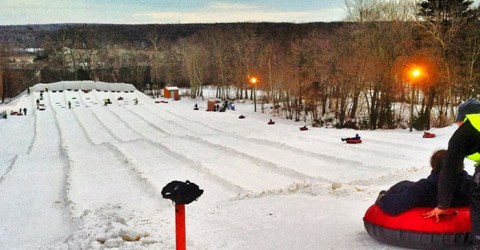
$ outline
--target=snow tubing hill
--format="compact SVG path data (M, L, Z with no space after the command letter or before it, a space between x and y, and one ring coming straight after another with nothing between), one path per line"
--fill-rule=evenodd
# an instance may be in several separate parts
M378 206L374 204L367 210L363 219L365 228L370 236L379 241L387 244L401 247L421 249L440 249L464 247L468 244L469 234L471 230L470 215L470 211L469 207L451 208L459 212L455 215L447 216L441 218L440 222L436 223L434 219L426 219L421 215L432 210L432 208L418 207L409 210L396 216L392 216L385 213Z

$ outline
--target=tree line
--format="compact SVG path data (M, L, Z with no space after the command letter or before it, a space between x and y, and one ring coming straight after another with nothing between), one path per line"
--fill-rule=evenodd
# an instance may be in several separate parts
M413 127L421 130L444 126L453 121L454 108L459 102L478 95L480 84L480 29L477 6L472 1L458 0L438 0L420 1L416 6L412 1L360 0L345 0L348 16L344 22L295 24L289 23L255 23L168 25L74 25L56 26L41 34L32 32L39 27L25 28L23 43L29 42L44 49L33 64L13 67L4 59L0 62L4 72L4 93L14 95L19 91L38 82L50 82L64 80L91 80L132 83L140 90L151 90L154 95L159 95L161 88L168 84L187 87L192 98L203 97L204 86L216 86L216 97L222 99L253 99L252 89L256 89L259 103L268 105L276 115L318 126L330 126L372 129L406 126L413 103ZM2 42L0 58L6 58L19 43ZM259 81L254 87L248 80L254 75ZM420 74L415 78L411 73L413 69L419 69Z

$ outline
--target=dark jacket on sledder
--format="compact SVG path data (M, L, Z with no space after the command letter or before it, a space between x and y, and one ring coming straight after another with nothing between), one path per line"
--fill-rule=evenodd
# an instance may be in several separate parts
M435 207L439 201L437 200L439 172L432 172L426 179L422 179L416 182L406 181L402 181L393 186L381 196L381 198L376 202L385 213L395 216L414 207ZM461 180L456 189L455 190L454 198L451 205L457 207L466 206L470 204L469 191L470 185L472 178L466 171L462 171L461 176Z

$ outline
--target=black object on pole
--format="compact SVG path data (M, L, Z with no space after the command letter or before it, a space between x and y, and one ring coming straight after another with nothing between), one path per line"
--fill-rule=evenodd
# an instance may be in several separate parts
M203 194L203 190L199 188L199 186L187 180L186 182L177 181L173 181L169 183L162 189L161 193L163 198L172 200L175 205L175 211L176 233L176 250L186 250L186 238L185 215L185 204L188 204L194 201Z
M172 200L175 205L180 204L188 204L194 201L203 194L203 190L199 188L199 186L187 180L186 182L178 181L173 181L169 183L162 189L161 193L163 198Z

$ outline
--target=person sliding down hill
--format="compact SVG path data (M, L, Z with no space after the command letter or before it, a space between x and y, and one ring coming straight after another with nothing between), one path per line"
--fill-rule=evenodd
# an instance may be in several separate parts
M416 182L408 181L402 181L394 185L387 191L381 191L375 203L380 206L381 210L390 215L394 216L415 207L435 207L438 201L437 198L439 174L442 169L449 151L442 149L433 153L430 160L430 164L432 168L430 175L426 179L422 179ZM466 206L470 203L469 192L472 178L466 171L462 170L460 174L460 182L457 186L452 202L452 206L459 207Z
M360 134L356 134L356 136L355 137L345 138L341 138L342 141L351 140L359 140L362 138L358 135Z

